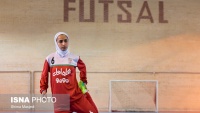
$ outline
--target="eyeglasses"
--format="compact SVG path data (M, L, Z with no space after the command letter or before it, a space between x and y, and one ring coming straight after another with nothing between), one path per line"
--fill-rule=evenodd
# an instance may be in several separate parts
M66 39L63 40L58 40L58 43L62 43L65 42L65 43L69 41Z

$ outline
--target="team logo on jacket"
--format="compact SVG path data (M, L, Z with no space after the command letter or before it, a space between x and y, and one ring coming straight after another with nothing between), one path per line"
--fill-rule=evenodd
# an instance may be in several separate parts
M69 80L66 78L61 78L63 79L56 78L56 83L69 83Z
M70 74L71 74L71 69L67 69L66 67L65 71L61 68L60 70L56 68L56 70L57 71L53 72L53 76L62 75L62 76L66 76Z
M70 75L71 73L71 69L67 69L67 67L64 71L61 67L61 69L57 69L57 67L54 73L53 71L53 76L56 76L60 75L65 77L66 76ZM57 78L55 79L56 83L69 83L69 79L65 78Z
M69 65L70 64L72 63L72 58L68 58Z

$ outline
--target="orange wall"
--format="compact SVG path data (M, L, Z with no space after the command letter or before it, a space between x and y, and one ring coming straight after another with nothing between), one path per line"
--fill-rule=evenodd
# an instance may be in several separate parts
M69 3L69 7L76 9L73 11L69 11L69 20L64 23L64 4L63 0L44 0L40 1L26 0L1 0L0 7L0 61L1 59L0 71L41 71L46 56L55 51L53 39L54 35L59 31L63 31L68 33L70 37L70 51L80 56L86 64L88 72L199 72L200 65L200 33L199 35L200 26L199 1L195 0L171 0L163 1L163 19L168 21L168 23L159 23L161 9L159 9L159 0L148 0L146 5L143 4L145 0L126 0L132 3L129 7L125 4L122 5L127 10L126 14L118 5L121 0L115 0L109 4L108 16L105 16L103 4L98 2L100 0L95 0L94 14L95 22L80 22L79 0L74 3ZM165 74L163 73L154 75L152 74L147 75L139 74L125 74L115 73L117 74L103 73L98 74L88 73L89 81L88 87L91 88L91 93L95 100L99 109L103 111L108 110L108 86L109 80L118 79L151 79L159 81L159 110L200 110L200 103L198 87L200 86L199 81L199 74ZM142 19L137 23L138 16L142 11L143 16L148 15L147 8L151 12L151 16L154 21L153 23L148 19ZM84 14L85 18L90 18L89 9L90 11L89 1L84 1ZM118 18L121 14L125 20L127 14L131 15L131 22L125 23L120 22ZM36 89L39 87L39 74L37 74L37 78L31 86L35 85L35 93L38 93ZM5 87L1 87L0 92L5 93L9 92ZM2 76L0 81L5 81L9 79ZM108 22L104 22L104 17L108 17ZM12 88L13 83L8 83L9 88ZM25 92L29 93L27 88L21 93ZM23 84L30 85L27 81ZM143 13L142 7L146 7ZM93 81L101 81L97 84ZM20 77L15 80L21 81ZM14 83L20 85L19 81ZM106 98L100 100L98 97Z

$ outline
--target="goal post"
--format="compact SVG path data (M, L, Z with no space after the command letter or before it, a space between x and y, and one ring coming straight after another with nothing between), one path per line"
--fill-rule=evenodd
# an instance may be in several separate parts
M109 85L109 112L137 112L141 111L158 112L158 81L156 80L110 80Z

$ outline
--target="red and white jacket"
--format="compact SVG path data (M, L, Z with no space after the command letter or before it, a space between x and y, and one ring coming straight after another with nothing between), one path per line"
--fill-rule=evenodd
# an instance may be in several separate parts
M78 88L78 83L76 77L76 68L77 66L80 72L80 80L87 84L86 69L86 67L82 60L81 60L79 56L74 55L70 53L65 56L66 57L60 57L56 52L54 53L53 53L48 56L47 57L44 63L44 65L41 77L40 84L40 93L45 90L47 91L48 85L48 78L49 78L48 74L50 71L50 81L52 94L69 94L70 96L70 100L71 102L77 100L75 99L79 99L83 95L79 87Z

